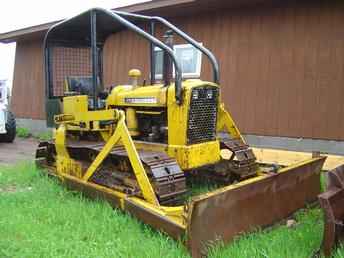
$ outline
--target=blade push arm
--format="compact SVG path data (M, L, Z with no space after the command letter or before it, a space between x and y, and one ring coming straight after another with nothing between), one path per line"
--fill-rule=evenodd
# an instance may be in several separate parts
M114 133L106 143L103 148L96 157L88 169L83 177L83 180L87 181L95 172L99 167L104 160L109 154L113 148L120 140L124 146L128 154L128 156L138 183L145 199L152 204L159 206L159 203L157 199L153 189L137 152L133 141L127 128L125 122L125 117L124 112L120 111L119 114L119 119Z
M117 124L114 132L106 142L106 143L88 168L86 172L82 177L83 181L88 181L97 170L112 150L114 146L120 142L124 146L127 153L140 189L145 200L152 204L159 206L159 202L157 198L140 159L133 141L131 137L125 122L125 115L123 111L116 110L112 110L114 113L113 118ZM71 169L75 171L75 167L80 167L78 170L81 170L80 166L77 166L77 162L72 159L69 155L66 146L66 132L65 128L70 124L74 125L76 122L75 117L79 116L75 114L63 117L58 116L54 119L60 118L59 122L60 124L55 136L56 148L57 153L61 160L61 165L58 172L70 174L75 174ZM83 122L88 122L94 119L108 118L107 115L107 110L103 111L89 111L84 113L83 118L87 120L77 120L78 123ZM79 176L81 176L81 171L76 174ZM104 112L104 116L100 114ZM61 119L65 117L65 120Z
M242 136L234 121L230 115L229 112L226 111L223 103L221 103L218 112L218 117L217 128L217 132L219 132L225 129L226 129L228 133L233 137L231 138L236 138L241 139L244 143L245 141Z

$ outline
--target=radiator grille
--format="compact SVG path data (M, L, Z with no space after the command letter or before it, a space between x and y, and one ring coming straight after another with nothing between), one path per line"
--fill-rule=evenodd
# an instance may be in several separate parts
M217 108L218 99L219 91L217 87L209 86L204 86L200 87L193 88L191 95L188 124L187 137L189 144L198 143L207 141L214 140L216 136L216 130Z

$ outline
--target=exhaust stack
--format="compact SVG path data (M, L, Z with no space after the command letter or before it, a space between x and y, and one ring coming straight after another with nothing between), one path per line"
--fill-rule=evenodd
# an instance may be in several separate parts
M171 58L166 51L164 51L163 58L163 74L164 86L168 86L171 82L173 78L172 74L173 72L173 67ZM165 43L165 44L173 50L173 31L171 30L167 30L164 35Z

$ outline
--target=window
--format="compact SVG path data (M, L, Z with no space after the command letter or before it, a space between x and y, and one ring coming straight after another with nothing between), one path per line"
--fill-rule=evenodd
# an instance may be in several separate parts
M196 78L200 77L201 67L201 59L202 55L200 51L193 46L189 44L183 44L179 45L175 45L174 47L174 51L176 55L178 61L180 62L183 75L183 77L188 78Z
M154 51L155 65L155 78L158 79L162 79L163 69L163 51L159 47L155 47Z
M189 44L182 44L178 45L174 45L174 52L178 61L180 63L184 79L185 78L199 78L201 70L201 61L202 55L200 51L193 46ZM155 47L154 52L155 50L155 73L156 79L162 79L163 61L163 51L159 47ZM174 74L174 68L173 70L173 76Z

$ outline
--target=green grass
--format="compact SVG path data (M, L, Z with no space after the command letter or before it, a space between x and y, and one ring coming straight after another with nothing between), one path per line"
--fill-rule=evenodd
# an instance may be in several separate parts
M129 215L111 207L104 202L89 200L83 197L79 193L68 191L54 180L39 173L30 162L12 167L0 167L0 257L116 257L150 257L190 257L181 243L175 241L133 218ZM294 214L298 224L292 228L288 228L283 224L262 231L260 230L240 237L230 244L216 246L210 252L210 258L246 257L293 258L291 257L308 258L319 246L321 241L323 228L321 211L317 208L313 208ZM335 254L334 258L344 258L344 248L340 248Z
M42 141L46 141L51 139L52 137L52 132L51 130L43 132L37 133L32 133L30 130L30 129L23 127L17 127L16 132L17 137L24 138L34 137L35 138Z
M23 138L27 138L31 136L30 130L27 128L21 127L17 127L16 130L16 135L19 137Z
M311 257L312 253L318 249L320 245L322 237L321 233L323 228L321 211L318 209L307 209L309 210L299 212L295 214L295 218L298 224L293 228L289 228L285 225L274 226L273 228L262 231L258 231L236 239L230 247L226 248L222 248L222 246L215 248L211 251L211 257L281 257L296 258L305 257Z
M36 134L35 134L32 136L39 140L42 141L46 141L52 139L52 132L51 130L49 131L43 132Z

